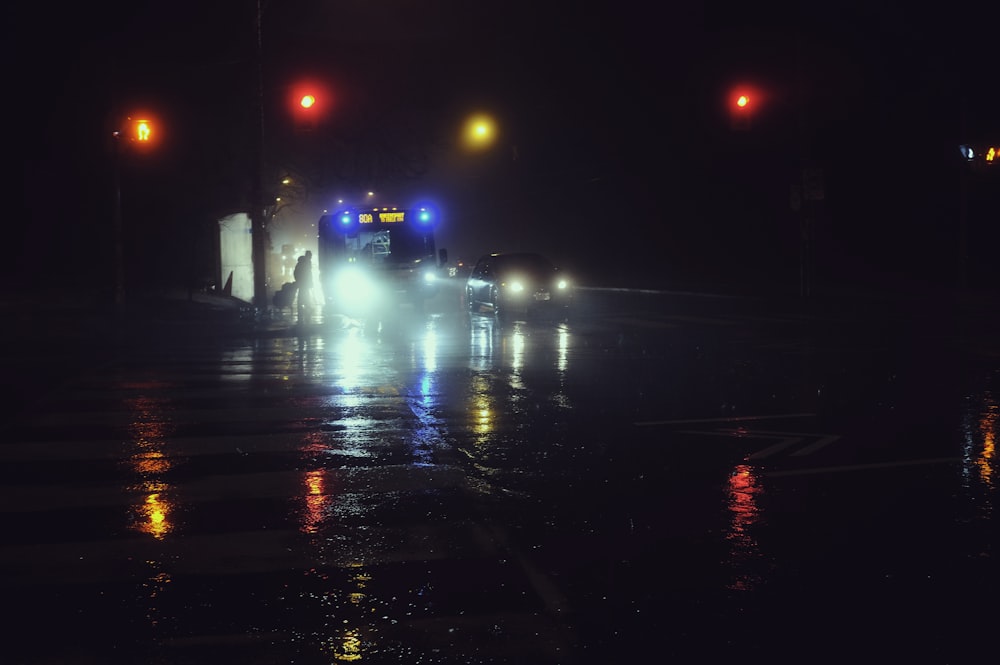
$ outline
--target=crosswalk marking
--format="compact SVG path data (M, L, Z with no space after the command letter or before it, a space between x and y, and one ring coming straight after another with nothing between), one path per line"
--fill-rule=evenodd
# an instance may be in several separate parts
M69 622L99 653L109 646L101 638L114 622L130 622L128 636L114 635L116 649L167 649L158 657L193 662L198 652L235 644L248 650L240 662L300 662L332 649L331 630L315 632L308 622L353 623L341 639L358 639L356 655L397 649L407 662L430 661L452 642L455 625L466 635L502 628L508 638L498 649L511 662L555 662L550 650L568 655L576 638L564 614L571 609L556 583L520 551L501 525L491 525L485 538L476 498L492 489L455 458L462 426L430 408L426 392L415 398L410 387L379 371L360 378L347 389L330 382L305 380L278 354L238 362L196 353L194 362L173 362L152 351L114 363L55 388L31 412L4 426L7 440L0 448L0 463L10 478L0 498L0 514L11 526L0 539L0 586L12 600L60 594L59 606L23 612L24 623ZM451 608L432 582L458 584L466 577L476 600L467 607ZM367 588L354 593L336 581L356 570L371 578ZM67 638L63 662L89 662L93 656ZM241 606L269 603L282 611L263 619ZM204 622L188 615L208 601L214 618ZM113 618L92 611L94 600L119 612Z

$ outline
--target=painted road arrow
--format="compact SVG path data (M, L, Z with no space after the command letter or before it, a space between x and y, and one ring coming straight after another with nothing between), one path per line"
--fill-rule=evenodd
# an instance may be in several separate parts
M751 431L743 429L720 429L711 431L701 430L685 430L680 433L701 435L722 436L744 439L751 439L776 440L773 444L753 453L748 456L747 460L761 460L806 442L807 444L789 453L790 456L805 456L813 453L840 439L840 435L821 433L812 433L777 431Z

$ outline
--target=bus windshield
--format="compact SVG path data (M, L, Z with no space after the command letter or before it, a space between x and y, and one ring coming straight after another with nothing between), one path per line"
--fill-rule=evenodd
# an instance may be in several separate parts
M410 263L434 256L433 236L411 227L400 226L389 229L360 230L355 235L345 237L348 260L373 264L386 263Z

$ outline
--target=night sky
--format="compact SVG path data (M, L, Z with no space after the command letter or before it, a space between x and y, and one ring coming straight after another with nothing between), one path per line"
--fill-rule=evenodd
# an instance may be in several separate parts
M1000 181L996 172L964 172L957 145L1000 140L995 23L991 34L983 3L916 8L905 3L810 3L809 10L749 3L696 2L634 8L622 3L472 3L449 0L323 1L261 2L265 177L269 182L289 173L305 184L274 234L303 227L338 196L356 197L373 188L386 203L432 198L444 213L440 241L454 259L505 249L538 249L591 283L675 287L704 284L794 288L798 282L801 216L790 203L805 164L823 173L823 201L808 204L817 270L825 281L879 278L949 283L957 273L961 219L969 236L974 280L994 280ZM16 279L27 279L37 256L47 256L49 285L108 282L114 175L110 136L116 117L133 108L153 109L168 136L153 154L123 156L120 173L131 281L167 284L198 279L208 271L212 220L247 207L253 171L255 1L220 0L209 3L112 3L19 9L17 37L25 170L25 215L12 226L20 260L8 265ZM302 131L287 105L295 85L307 78L320 85L331 102L310 131ZM492 150L472 155L456 141L465 116L481 109L495 117L500 133ZM756 91L751 128L734 131L729 118L729 94L741 83Z

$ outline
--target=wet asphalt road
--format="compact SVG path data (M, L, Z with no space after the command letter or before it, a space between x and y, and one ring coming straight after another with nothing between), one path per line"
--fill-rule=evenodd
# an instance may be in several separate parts
M587 291L569 320L504 320L465 311L456 296L364 329L316 319L306 326L221 323L209 315L192 324L167 311L112 327L94 321L7 341L4 361L20 379L3 432L0 557L8 629L2 663L567 663L699 662L730 658L791 662L894 661L978 664L996 653L998 453L1000 353L995 309L959 307L949 301L850 301L825 306L691 295Z

